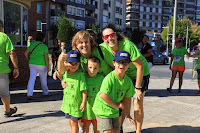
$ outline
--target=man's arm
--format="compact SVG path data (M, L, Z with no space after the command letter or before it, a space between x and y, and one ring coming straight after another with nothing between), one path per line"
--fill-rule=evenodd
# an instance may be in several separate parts
M17 78L19 75L18 60L16 53L15 54L14 50L13 50L9 52L9 55L13 65L14 66L13 73L14 78Z
M24 54L27 60L29 60L29 57L30 51L27 49Z

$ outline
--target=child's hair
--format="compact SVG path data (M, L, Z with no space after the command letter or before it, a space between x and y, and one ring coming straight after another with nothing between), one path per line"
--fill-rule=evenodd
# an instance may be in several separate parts
M73 38L72 43L72 48L73 50L77 50L78 52L78 49L76 47L77 43L79 43L79 41L85 37L87 38L90 43L92 50L91 48L92 52L96 46L96 42L95 41L88 31L80 31L78 32L77 32Z
M88 64L89 59L91 61L99 64L100 67L100 60L96 57L90 57L87 62L87 66Z

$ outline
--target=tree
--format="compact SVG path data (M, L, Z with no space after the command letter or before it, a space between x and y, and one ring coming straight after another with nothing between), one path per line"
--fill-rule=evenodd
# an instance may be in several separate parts
M61 40L61 42L65 42L65 47L68 48L68 47L71 42L74 35L75 29L70 19L69 21L65 16L66 15L61 15L63 16L59 16L59 18L57 20L57 25L58 29L57 38L59 40Z
M136 44L140 44L138 43L142 42L143 36L145 35L146 31L144 30L134 29L133 31L129 31L131 34L131 38L129 38L130 40Z

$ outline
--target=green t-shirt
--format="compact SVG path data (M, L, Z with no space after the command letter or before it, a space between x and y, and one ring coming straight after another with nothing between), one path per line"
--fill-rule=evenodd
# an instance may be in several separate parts
M34 50L30 56L29 64L40 65L46 66L45 55L43 54L48 53L48 47L46 45L39 41L37 41L32 43L31 44L28 48L29 51L32 51L34 48ZM39 45L35 48L35 47L38 43ZM39 44L40 42L42 44Z
M134 43L128 40L124 40L126 41L119 41L119 50L123 50L129 52L131 56L131 61L135 61L136 59L140 57L140 58L142 62L144 67L144 71L143 76L145 76L149 74L149 68L148 63L144 57L143 54L142 56L138 49ZM110 48L106 43L104 43L100 44L100 46L105 48L102 48L102 51L105 57L106 57L105 60L107 63L108 64L112 63L114 56L114 55ZM127 76L128 76L132 79L136 79L137 71L137 69L133 63L132 62L129 66L128 70L126 72Z
M79 70L76 71L76 72L72 74L68 74L68 72L66 71L62 79L63 80L65 81L68 86L68 87L63 90L63 100L61 110L62 111L74 117L81 118L83 113L81 113L80 106L82 102L82 92L83 90L87 90L86 82L84 74Z
M8 53L13 50L14 50L14 47L9 37L5 34L1 32L0 33L0 74L5 73L10 73L11 71L11 69L9 67L9 55Z
M27 41L27 48L30 47L31 43L32 42Z
M99 74L102 74L100 75L105 76L113 70L110 65L105 62L102 58L99 52L98 48L95 48L93 51L92 56L98 58L100 60L100 64L101 70L100 68ZM87 71L85 67L87 63L87 60L89 59L87 59L82 56L81 55L80 61L81 59L81 66L84 73L88 72ZM105 59L105 56L104 57Z
M109 95L113 102L117 103L121 101L124 97L132 97L135 93L134 87L131 79L125 74L124 79L123 81L120 81L116 75L115 70L114 70L105 77L103 81L99 92L96 97L93 107L93 110L96 116L103 118L115 118L119 117L119 109L117 109L111 106L104 101L100 96L101 93L105 93L105 94Z
M92 78L87 78L86 76L86 81L88 89L87 92L87 102L86 109L83 113L83 117L81 117L87 120L91 120L96 119L95 115L92 109L94 102L95 99L98 92L99 92L101 85L102 82L104 78L102 75L98 74L96 75Z
M173 63L174 66L185 66L184 56L187 52L187 49L183 47L179 48L181 49L174 48L172 52L173 56L174 56Z
M199 69L200 69L200 59L198 57L198 62L196 68ZM195 55L200 55L200 50L196 52L195 51Z

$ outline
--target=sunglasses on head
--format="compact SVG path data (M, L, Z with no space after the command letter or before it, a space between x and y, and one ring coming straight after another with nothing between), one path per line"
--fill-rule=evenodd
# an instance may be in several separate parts
M128 61L117 61L117 64L120 65L127 65L131 62L130 61L126 62Z
M103 36L103 37L106 41L109 37L112 38L115 36L115 33L111 33L111 34Z

